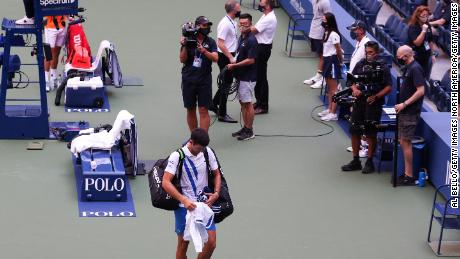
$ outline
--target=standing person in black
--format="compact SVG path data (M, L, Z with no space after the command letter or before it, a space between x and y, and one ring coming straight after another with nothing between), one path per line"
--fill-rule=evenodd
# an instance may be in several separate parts
M198 103L199 120L199 127L208 130L210 125L210 119L208 111L212 101L212 62L217 62L218 58L216 42L208 36L212 23L205 16L198 16L195 22L195 26L199 29L196 38L197 42L196 47L187 46L184 36L181 39L180 62L183 63L182 74L182 93L184 106L187 110L187 123L190 131L198 127L198 121L196 113L196 107ZM190 26L189 23L183 26Z
M414 58L412 49L409 46L405 45L398 48L397 55L398 63L404 66L403 80L400 92L400 97L397 104L395 105L395 109L398 114L398 136L404 158L404 172L397 180L398 185L415 185L415 179L413 175L413 162L412 139L414 138L417 124L420 118L421 108L423 103L425 78L422 75L422 68Z
M258 10L264 13L259 20L251 29L252 33L254 33L258 42L257 71L257 82L255 88L256 104L254 104L255 108L255 114L264 114L268 113L269 105L268 106L269 98L269 86L267 78L267 71L268 61L270 57L274 35L276 31L277 21L273 8L275 5L275 0L260 0Z
M225 4L226 16L222 18L218 25L217 30L218 61L217 63L221 72L227 65L236 62L235 55L238 40L237 29L237 24L234 20L240 16L240 4L235 0L228 0ZM232 72L228 71L227 72L222 83L218 88L213 100L213 104L210 110L218 114L218 121L230 123L237 123L237 121L227 114L227 106L228 92L233 80Z
M429 79L431 71L431 66L434 61L435 63L435 58L432 54L437 52L432 52L435 46L433 40L432 30L431 25L427 22L430 14L429 8L426 6L418 6L411 17L408 23L409 27L408 34L408 44L416 53L414 57L417 62L422 66L424 73L425 78Z
M372 124L381 122L382 108L385 101L385 96L391 92L392 86L392 82L390 70L384 61L379 59L379 55L380 49L378 43L374 41L368 41L365 45L365 58L358 62L355 66L352 72L353 75L366 75L370 71L365 67L372 67L374 71L378 65L383 71L382 81L364 85L368 88L367 92L360 88L360 85L356 84L351 85L352 94L356 99L353 104L353 106L350 123L350 130L352 143L353 161L341 167L342 171L347 171L362 170L362 174L368 174L375 171L373 157L377 141L377 128ZM363 169L359 157L359 150L361 138L364 134L369 145L368 152L368 158Z
M242 115L244 124L242 129L232 134L233 137L237 137L238 140L248 140L255 137L253 129L254 113L253 103L254 99L254 90L257 78L257 68L256 63L258 43L251 30L252 20L252 16L249 14L241 14L239 28L240 26L241 35L238 42L237 57L236 63L227 65L228 69L234 71L234 75L239 82L238 93L238 98L240 102Z

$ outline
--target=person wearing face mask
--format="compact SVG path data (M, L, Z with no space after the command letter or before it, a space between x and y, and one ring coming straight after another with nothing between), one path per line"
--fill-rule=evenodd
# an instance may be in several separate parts
M428 18L430 14L429 8L426 6L418 6L411 17L408 23L409 27L408 32L408 45L412 47L415 52L415 60L422 66L424 73L425 78L429 79L430 75L432 62L435 62L435 56L433 56L433 50L435 50L435 46L433 40L432 30L431 26L428 22Z
M325 33L323 39L323 67L322 69L325 80L328 87L328 108L320 113L321 119L323 121L335 121L339 119L336 113L337 104L332 101L332 96L336 93L338 86L338 81L342 78L341 69L343 62L343 53L341 45L341 36L337 26L335 16L331 13L326 13L323 18L322 26L325 28Z
M308 37L309 37L310 41L310 45L311 51L316 53L319 59L317 69L317 73L312 77L303 81L304 84L312 85L310 87L314 89L322 88L324 81L322 73L323 65L323 38L325 30L321 25L323 17L325 13L332 12L331 5L329 0L312 0L313 12L313 16Z
M269 107L269 86L267 78L267 66L271 53L272 45L276 30L277 20L273 8L275 5L275 0L260 0L258 8L263 14L256 24L250 28L254 34L258 42L257 71L257 82L255 88L256 103L254 104L255 114L264 114L268 113Z
M412 50L408 45L403 45L397 51L397 55L398 63L404 66L403 79L400 91L399 99L395 105L395 109L398 115L398 135L400 144L404 158L404 172L397 180L398 185L415 185L415 179L413 176L413 167L412 140L414 137L417 124L419 120L424 97L424 90L425 78L422 76L423 72L422 68L415 59Z
M234 20L240 16L240 4L235 0L228 0L225 4L226 16L223 17L219 23L217 29L218 62L217 63L221 72L229 63L236 63L235 54L237 47L238 41L237 28L237 24ZM222 122L233 123L238 122L227 114L227 107L228 91L233 79L231 72L227 72L224 79L223 85L219 87L213 99L213 106L209 109L218 115L218 120Z
M348 30L350 30L350 37L354 40L356 40L356 45L351 57L348 71L352 72L356 64L364 58L365 58L365 45L370 39L366 35L366 26L364 22L357 19L354 23L347 27ZM359 153L359 157L367 157L368 149L367 150L368 145L366 141L365 141L363 136L360 147ZM352 146L346 148L348 152L353 152ZM319 113L318 116L323 116L323 114Z
M195 26L199 29L196 36L197 42L197 47L188 47L185 38L181 37L180 43L181 45L179 58L181 63L183 63L182 74L182 93L184 106L187 111L187 123L190 131L198 127L198 120L196 113L196 109L197 103L200 120L199 126L207 131L210 125L210 119L208 109L212 102L212 62L217 62L218 58L217 47L216 42L212 38L208 36L212 23L204 16L198 16L195 22Z
M256 39L251 31L252 17L250 14L242 14L239 21L241 34L240 38L238 42L237 57L236 63L227 66L230 71L235 71L234 75L239 80L238 97L241 105L241 109L244 125L240 130L231 135L239 140L248 140L255 137L253 129L254 113L254 109L252 104L253 100L254 86L255 88L257 77L257 65L256 67L257 50L258 44Z
M382 107L385 101L385 96L391 92L392 86L392 81L389 67L383 61L379 59L379 55L380 49L378 43L374 41L368 41L365 45L365 57L357 63L352 72L353 75L367 74L367 67L377 63L383 64L383 81L370 85L366 85L369 89L363 92L357 84L351 84L352 94L356 99L353 104L353 108L350 123L350 129L352 144L353 160L342 167L342 171L347 171L362 170L362 174L368 174L375 171L373 157L376 145L377 128L367 125L368 122L381 122ZM368 143L368 156L363 169L359 156L359 148L361 141L361 136L364 134Z
M352 54L349 67L349 71L353 71L354 68L356 64L364 58L365 58L365 44L371 40L366 36L366 26L364 22L359 20L356 20L353 24L347 27L348 30L350 30L350 37L354 40L356 40L356 43L355 48Z

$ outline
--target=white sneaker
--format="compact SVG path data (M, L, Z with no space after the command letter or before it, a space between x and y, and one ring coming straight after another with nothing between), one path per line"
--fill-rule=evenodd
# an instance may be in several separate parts
M304 80L303 83L305 84L309 84L309 85L313 84L318 81L322 80L322 75L318 73L317 72L314 76L309 79Z
M29 18L26 16L23 17L23 18L16 21L15 23L18 25L32 25L36 22L34 22L34 18Z
M354 149L350 146L345 149L349 152L352 152L353 150Z
M323 111L318 113L318 116L322 117L328 114L329 114L329 109L325 109L327 110L323 110Z
M322 121L337 121L338 119L338 118L337 114L333 113L328 113L328 114L322 117L321 118Z
M364 148L360 150L359 153L359 157L362 158L363 158L367 157L368 153L368 149L366 148Z
M322 79L316 82L310 86L313 89L318 89L323 88L321 87L326 85L325 79L324 81L322 77L320 78Z

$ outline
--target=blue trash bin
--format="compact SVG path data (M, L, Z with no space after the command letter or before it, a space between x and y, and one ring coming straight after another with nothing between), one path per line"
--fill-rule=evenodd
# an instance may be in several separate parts
M421 172L423 157L424 159L425 140L421 137L416 136L412 141L413 159L413 177L417 179L418 179L419 175L420 170ZM404 158L402 150L399 144L398 145L398 157L397 168L398 176L402 175L404 172Z

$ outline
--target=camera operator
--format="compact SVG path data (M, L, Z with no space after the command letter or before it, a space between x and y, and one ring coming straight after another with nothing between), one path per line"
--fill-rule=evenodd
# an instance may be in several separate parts
M402 85L400 91L399 103L395 105L395 109L398 114L398 135L401 147L404 157L404 164L405 172L397 180L398 185L415 185L415 180L413 176L413 169L412 162L413 158L412 147L412 140L415 134L416 127L419 120L423 101L425 80L423 76L423 69L414 58L414 54L410 46L404 45L397 50L397 58L399 63L405 66Z
M353 70L353 75L358 75L380 74L379 79L375 79L373 75L369 78L365 78L363 83L354 83L351 85L352 95L356 98L353 107L350 124L350 132L352 135L352 143L353 161L341 167L342 171L347 171L362 170L362 174L368 174L375 171L373 160L374 150L375 152L377 130L376 125L381 121L382 107L385 101L384 97L391 92L391 88L392 82L389 68L384 61L380 61L378 53L380 51L378 43L374 41L370 41L365 44L365 50L366 58L358 62ZM364 169L359 158L359 148L361 141L361 137L365 133L369 145L368 152L368 156ZM377 66L381 70L377 72Z
M189 23L183 25L183 32L192 36L187 35L187 39L184 35L181 39L180 62L184 64L182 70L182 93L184 106L187 110L187 123L190 131L198 127L198 122L196 112L196 106L198 102L200 121L200 127L208 131L210 124L210 119L208 109L212 101L212 62L217 62L218 58L217 47L216 43L212 38L208 36L212 23L204 16L198 16L195 22L195 26Z

